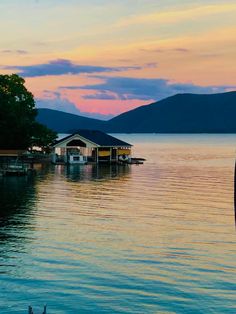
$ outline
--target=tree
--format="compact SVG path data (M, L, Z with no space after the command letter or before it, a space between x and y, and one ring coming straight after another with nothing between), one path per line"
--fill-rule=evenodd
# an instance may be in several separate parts
M50 144L56 139L57 135L53 130L51 130L44 125L37 122L36 122L33 127L33 135L31 139L31 146L34 147L32 146L40 147L44 152L48 152Z
M41 147L47 147L56 137L56 133L53 131L35 121L37 115L37 111L32 93L28 91L24 85L25 81L15 73L11 75L0 75L0 149L26 149L37 143ZM40 139L40 141L36 141L36 139Z

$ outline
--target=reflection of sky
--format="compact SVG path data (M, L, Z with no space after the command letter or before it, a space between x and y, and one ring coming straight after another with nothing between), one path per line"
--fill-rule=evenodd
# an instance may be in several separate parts
M26 309L30 302L34 307L48 303L48 310L58 313L111 313L235 313L235 236L233 206L233 169L235 154L235 135L221 136L200 135L198 142L196 136L186 135L124 135L122 140L133 142L136 154L147 159L144 165L127 167L97 167L92 165L71 167L61 166L38 170L34 189L30 193L30 185L21 185L21 190L29 191L28 198L17 204L15 212L8 216L8 225L4 232L11 236L1 242L1 257L0 270L1 274L0 297L1 313L8 314L19 309ZM219 144L224 138L224 146ZM24 223L14 224L17 220Z
M202 93L219 92L236 88L234 58L236 51L235 37L236 25L235 20L236 6L235 1L192 1L160 0L141 1L125 0L112 2L107 0L97 1L39 1L0 1L0 11L2 11L0 32L1 40L0 46L1 72L6 73L17 72L26 78L27 85L34 94L39 107L48 107L78 113L109 114L116 114L146 103L180 92L196 92Z

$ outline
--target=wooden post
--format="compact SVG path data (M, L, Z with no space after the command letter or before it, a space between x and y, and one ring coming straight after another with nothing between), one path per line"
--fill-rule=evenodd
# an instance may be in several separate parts
M28 309L28 314L33 314L33 310L31 306L29 306Z
M99 148L96 148L96 163L98 163L99 159Z
M65 151L65 163L68 164L69 163L69 159L70 157L69 156L68 149L66 146Z
M34 314L33 311L33 309L30 305L28 308L28 314ZM44 309L42 314L46 314L46 307L48 306L44 305Z
M118 164L118 148L116 148L116 161Z

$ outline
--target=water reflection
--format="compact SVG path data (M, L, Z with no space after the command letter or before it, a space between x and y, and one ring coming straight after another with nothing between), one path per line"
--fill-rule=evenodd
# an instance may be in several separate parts
M31 240L31 235L33 227L33 223L32 219L33 215L33 201L35 198L35 178L31 177L1 177L0 182L1 197L0 200L0 273L10 273L14 268L14 273L21 264L21 254L22 254L28 251L27 245Z
M29 215L32 209L32 208L29 204L35 194L35 177L6 177L1 178L0 183L1 196L0 201L0 227L2 232L3 227L12 226L16 227L26 225L29 223Z
M55 173L58 174L65 176L68 180L73 181L80 181L80 182L84 181L111 180L109 179L119 178L119 177L128 175L130 173L131 169L130 165L105 164L103 165L91 164L89 165L74 165L62 166L64 165L55 166Z
M37 171L38 175L35 177L0 177L0 189L1 193L0 204L0 247L2 252L6 249L11 251L11 246L15 246L19 242L18 250L23 250L23 243L28 239L30 239L30 231L32 234L34 227L34 218L38 216L37 207L37 191L41 191L44 186L47 190L51 188L51 197L55 196L55 206L57 206L57 201L60 197L57 189L54 191L53 185L56 179L61 185L63 181L74 182L105 181L122 177L128 175L130 172L130 167L127 165L123 166L117 165L83 165L63 166L37 165ZM70 193L73 194L72 190ZM60 178L63 180L58 180Z
M235 225L235 229L236 227L236 162L235 160L234 175L234 213Z
M70 313L201 313L235 313L235 233L232 227L233 215L232 210L234 150L235 140L221 148L184 143L179 146L176 135L171 142L145 141L135 144L136 155L145 157L148 161L142 166L89 165L68 167L64 166L37 165L37 174L32 183L25 178L0 178L1 197L0 201L1 217L1 232L5 237L0 243L0 272L5 273L0 275L0 304L1 314L25 313L29 303L35 308L46 303L50 312L59 314Z

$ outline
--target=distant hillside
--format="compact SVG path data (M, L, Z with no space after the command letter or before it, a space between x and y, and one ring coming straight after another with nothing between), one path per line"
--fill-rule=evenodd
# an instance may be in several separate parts
M136 133L145 132L150 133L154 132L161 133L236 133L236 92L229 92L227 93L206 95L186 94L178 94L176 95L146 106L142 106L128 112L122 114L108 121L108 125L107 126L110 132L127 132Z
M71 132L71 130L82 129L96 129L100 130L104 129L104 121L101 120L84 117L60 111L48 109L38 109L38 112L37 121L60 133L64 133Z
M108 121L104 121L93 119L83 117L48 109L39 109L38 121L59 132L66 132L73 130L84 128L89 129L94 129L117 133L119 132L128 133L236 133L236 92L229 92L227 93L206 95L186 94L179 94L154 103L149 105L142 106L122 114Z

